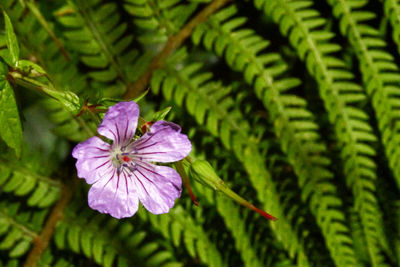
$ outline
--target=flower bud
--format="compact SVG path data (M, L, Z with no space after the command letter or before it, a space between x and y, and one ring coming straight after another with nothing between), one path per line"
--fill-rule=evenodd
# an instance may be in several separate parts
M212 188L214 190L218 190L223 182L215 172L212 166L205 160L195 160L191 165L189 169L189 175L196 180L201 183Z
M264 217L270 220L277 220L277 218L258 208L253 205L230 189L219 177L215 172L213 168L207 161L203 160L195 160L191 165L189 169L189 176L195 179L199 182L213 189L222 193L226 196L230 198L240 204L258 213Z

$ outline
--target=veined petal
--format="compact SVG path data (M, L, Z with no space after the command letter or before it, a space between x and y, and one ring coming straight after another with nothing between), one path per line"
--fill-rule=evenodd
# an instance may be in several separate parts
M129 101L131 102L121 102L114 105L110 107L108 111L105 115L102 122L98 128L98 133L114 141L117 145L121 144L123 145L128 143L134 136L136 130L139 114L139 106L135 102Z
M110 145L103 141L97 137L92 137L87 140L79 144L74 148L72 152L72 156L77 159L76 165L78 177L85 179L88 184L91 184L95 182L105 174L110 172L113 168L110 157Z
M137 152L136 156L140 157L141 160L149 162L174 162L185 158L190 152L192 148L191 143L186 135L181 133L181 128L177 125L173 123L161 120L156 122L151 126L150 131L146 133L138 140L130 145L135 148Z
M153 165L149 163L143 162L137 165L137 170L133 172L132 178L135 182L137 192L139 199L146 209L155 214L159 214L166 213L174 206L174 202L176 198L180 197L182 188L182 182L178 173L173 169L169 167Z
M106 213L118 219L132 216L138 211L138 198L133 180L127 172L122 172L119 176L115 170L113 173L101 179L90 188L88 198L89 206L93 209L97 210L102 213Z

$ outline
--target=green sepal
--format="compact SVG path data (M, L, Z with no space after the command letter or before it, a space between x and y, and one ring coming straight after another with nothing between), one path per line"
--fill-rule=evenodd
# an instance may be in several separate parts
M143 98L146 96L149 91L150 90L146 90L140 95L134 98L130 99L123 100L119 99L111 98L103 98L99 101L99 105L100 104L106 107L109 107L113 105L122 101L131 101L138 102Z
M213 167L205 160L197 160L192 162L189 169L189 176L193 178L197 181L209 187L214 190L218 191L242 205L246 206L250 206L250 203L231 190L224 182L216 173Z
M46 88L42 88L45 93L57 100L64 106L66 110L72 112L70 113L75 114L79 112L81 108L79 97L74 93L70 91L59 91L51 89Z
M156 112L153 114L152 119L151 121L155 121L162 120L165 118L172 108L172 106L170 106L166 108Z

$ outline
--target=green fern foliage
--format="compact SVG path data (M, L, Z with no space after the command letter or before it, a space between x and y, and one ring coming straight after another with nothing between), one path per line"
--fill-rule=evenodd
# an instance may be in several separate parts
M246 218L240 214L239 209L236 205L225 197L220 195L214 195L209 189L206 191L202 188L196 187L196 191L200 192L200 197L205 200L208 200L208 205L217 205L218 212L223 219L227 227L231 232L234 237L236 249L240 252L241 256L244 266L264 266L268 265L267 260L263 256L262 258L258 255L264 255L268 254L268 250L271 254L271 248L267 249L265 246L266 251L258 251L257 247L253 245L251 229L246 224ZM203 206L205 202L201 202Z
M306 101L298 96L285 93L299 84L298 80L294 78L283 78L286 67L278 54L260 54L260 52L268 46L268 42L255 34L251 29L236 29L246 21L242 18L231 18L236 12L236 8L233 6L220 12L212 17L209 23L199 25L193 35L194 42L198 43L202 40L206 48L214 51L221 56L225 56L226 62L234 70L243 72L245 81L254 86L255 93L271 114L271 120L274 124L276 136L283 140L282 147L299 178L299 185L302 189L302 195L303 201L309 202L318 224L321 228L333 258L338 265L343 264L348 266L357 264L354 255L348 229L345 224L344 215L339 210L327 209L329 205L338 207L342 205L341 201L336 195L336 187L330 182L334 175L325 167L331 163L328 158L322 155L326 152L326 147L321 141L312 115L306 108ZM332 236L331 231L337 234Z
M279 217L281 222L274 229L293 259L298 255L299 261L307 265L308 262L305 250L302 246L305 245L296 230L291 228L290 221L287 221L286 216L295 216L292 214L285 215L283 211L278 194L275 190L271 176L267 169L262 167L265 163L263 157L258 150L256 138L252 136L251 128L244 118L239 109L235 108L235 100L228 96L229 92L233 89L224 87L219 83L210 83L211 73L198 73L201 67L201 64L194 63L184 67L183 69L177 69L175 65L180 66L181 62L185 58L184 51L176 53L169 64L164 68L155 72L152 81L152 91L158 94L161 88L166 100L173 100L181 106L185 103L189 114L193 115L199 125L204 125L211 134L218 136L225 147L233 150L240 161L242 161L252 183L257 191L257 195L259 199L263 204L265 209Z
M134 17L133 21L137 27L143 31L138 38L139 41L146 45L151 44L165 43L168 39L168 37L177 33L187 20L193 13L197 7L197 3L183 3L179 0L125 0L124 7L128 13Z
M386 155L393 170L395 178L400 189L400 168L398 164L399 137L397 130L399 117L396 110L398 106L397 96L400 92L400 87L397 85L400 80L400 75L399 68L394 59L386 50L387 46L386 42L381 38L378 30L365 23L376 16L373 12L367 12L359 10L369 2L365 1L356 2L348 1L328 1L335 9L334 15L340 20L340 29L342 34L346 36L354 47L357 56L360 62L360 69L362 73L366 91L372 102L378 120L378 124L382 137L382 141L385 147Z
M70 249L75 252L83 254L87 258L92 259L98 264L105 266L130 266L133 264L139 264L143 266L181 266L174 258L170 252L155 241L148 240L146 232L128 222L121 224L118 220L106 218L104 215L94 215L86 209L78 208L82 205L70 205L63 220L57 227L54 240L58 248L63 250Z
M393 30L393 39L397 45L399 53L400 53L400 29L398 25L399 25L400 21L400 2L397 0L385 0L384 3L384 11L386 16L390 18L390 22L392 26Z
M140 213L141 217L146 221L150 221L154 228L158 230L166 239L171 240L171 243L176 247L184 246L192 257L197 257L204 263L210 266L226 266L221 254L199 224L181 207L177 206L171 213L160 216L150 215L146 213Z
M124 35L127 29L127 23L121 23L120 16L117 11L117 6L114 2L103 6L100 1L79 1L71 2L55 12L59 22L67 29L63 34L68 41L69 47L78 53L81 61L92 70L87 74L92 80L92 86L97 88L105 83L109 83L111 87L109 91L111 95L120 94L124 91L124 86L132 79L129 74L131 63L137 59L138 51L128 49L133 39L132 35Z
M42 258L38 263L39 266L43 266L48 267L52 266L59 267L73 267L74 265L71 260L69 260L59 256L56 258L53 256L51 251L50 250L46 250L46 252L44 253Z
M371 143L377 141L372 128L368 123L369 119L367 114L355 105L367 99L362 87L352 81L353 76L346 67L345 62L333 54L341 48L331 40L335 35L326 29L326 20L312 7L313 1L275 1L269 2L256 0L255 4L278 23L283 34L288 37L293 47L295 47L298 55L306 64L309 72L318 82L321 96L329 113L330 122L336 127L336 135L342 150L341 156L344 162L344 169L347 185L352 189L355 200L355 206L360 214L371 258L375 266L381 266L385 263L381 253L381 245L375 243L379 239L384 249L388 250L387 241L380 239L385 236L379 232L383 229L382 214L376 196L376 165L371 157L377 155Z
M27 198L26 203L30 206L44 208L53 204L59 197L60 193L61 183L53 179L47 177L37 172L34 166L36 163L25 159L25 160L16 164L11 161L2 160L0 162L0 185L2 189L2 194L11 193L19 197L23 197Z
M72 0L66 1L2 0L0 6L0 267L39 266L170 266L291 266L338 266L399 266L400 258L400 99L400 71L397 62L400 57L400 0L265 0L243 1L217 0ZM109 108L121 101L136 101L141 108L133 143L161 119L177 124L190 141L192 149L188 157L179 162L153 163L175 168L182 178L182 194L166 214L152 214L141 203L136 214L130 218L116 219L92 209L88 204L88 192L93 185L76 176L83 175L82 169L94 166L78 164L71 154L77 144L95 135L111 145L109 160L114 168L121 163L114 141L102 137L97 130ZM276 217L277 221L268 221L258 208ZM95 152L83 152L83 157L96 158ZM163 186L149 176L149 180L159 189ZM96 178L107 178L108 173L96 173ZM157 198L157 192L152 190L151 197ZM162 154L163 145L156 145Z
M0 204L1 209L0 210L0 251L7 251L9 258L16 258L24 256L24 254L28 252L31 246L32 241L36 238L46 216L47 210L35 211L21 211L20 204L18 203L10 203L3 201Z

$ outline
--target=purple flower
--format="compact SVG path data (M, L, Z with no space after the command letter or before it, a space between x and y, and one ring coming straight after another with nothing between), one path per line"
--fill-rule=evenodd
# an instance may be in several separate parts
M181 196L181 179L178 173L170 167L154 165L150 162L174 162L185 158L191 150L191 144L187 136L180 133L181 129L178 125L165 121L156 121L147 132L140 138L134 138L139 114L139 106L134 102L121 102L110 107L98 129L99 134L113 141L111 145L103 141L98 137L92 137L76 146L71 155L77 159L76 165L79 177L85 179L88 184L92 184L88 196L89 207L103 213L107 213L116 218L120 218L133 216L138 209L139 199L145 208L154 214L167 213L173 207L175 199Z

